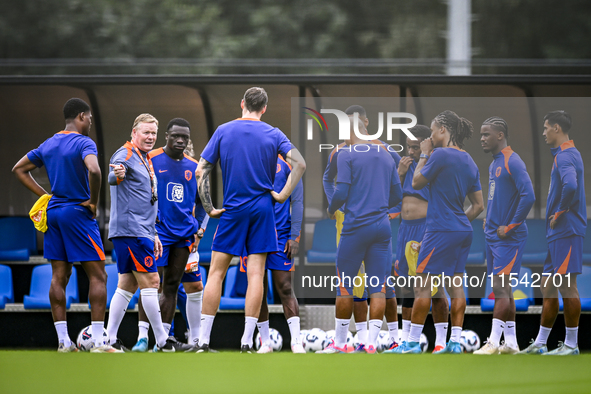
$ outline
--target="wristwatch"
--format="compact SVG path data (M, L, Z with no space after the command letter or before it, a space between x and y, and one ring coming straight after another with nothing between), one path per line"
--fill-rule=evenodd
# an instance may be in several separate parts
M420 158L423 158L428 159L429 157L429 155L422 153L421 152Z
M203 238L204 234L204 229L200 228L197 233L197 237L199 238Z

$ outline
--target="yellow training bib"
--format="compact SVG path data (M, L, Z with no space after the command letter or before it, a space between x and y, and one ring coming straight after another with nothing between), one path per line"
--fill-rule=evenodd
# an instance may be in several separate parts
M52 196L48 194L45 194L39 198L30 210L29 215L34 224L36 229L42 232L47 232L47 210L48 204Z

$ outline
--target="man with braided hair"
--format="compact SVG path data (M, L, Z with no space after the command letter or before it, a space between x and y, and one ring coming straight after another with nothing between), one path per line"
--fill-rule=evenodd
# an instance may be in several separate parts
M420 143L424 140L430 138L431 132L430 127L423 125L417 125L408 130L418 139L414 140L407 138L407 147L409 154L401 159L398 169L398 173L401 181L403 193L403 200L398 207L402 220L398 231L395 270L395 276L405 277L406 286L400 286L402 301L402 331L399 343L407 342L411 324L411 318L414 299L414 290L411 278L416 276L417 261L419 246L424 236L426 226L429 192L428 187L418 191L412 188L412 181L415 170L420 159ZM432 313L436 334L435 347L434 351L442 350L446 344L448 325L449 306L443 290L433 290L432 295ZM385 353L400 353L405 346L398 346L385 351Z
M525 220L535 201L534 190L524 162L507 144L508 132L508 125L502 118L494 116L484 121L481 128L481 144L485 153L492 153L494 159L489 168L489 189L485 230L488 273L493 275L491 281L495 299L491 334L485 345L473 354L514 354L519 352L515 331L515 304L511 284L511 277L519 274L528 231ZM500 338L504 331L505 343L500 347Z
M483 211L483 201L478 168L469 154L462 149L464 140L472 135L473 129L471 122L448 110L438 115L431 123L431 138L423 140L420 145L422 153L413 176L412 185L414 189L419 190L429 185L429 203L427 213L426 230L419 253L416 273L420 279L415 288L415 300L411 317L411 327L407 343L401 353L421 353L419 340L431 302L431 288L439 284L433 279L439 275L448 279L443 281L451 297L451 310L452 332L450 340L444 349L434 353L461 353L460 339L466 304L462 281L458 282L449 279L463 276L467 258L472 241L472 227L470 223ZM464 212L464 201L466 197L471 201L470 207Z

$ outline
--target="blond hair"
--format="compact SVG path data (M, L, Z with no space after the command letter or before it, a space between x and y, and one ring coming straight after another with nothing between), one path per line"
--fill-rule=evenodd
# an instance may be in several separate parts
M158 120L152 115L148 113L143 113L136 117L132 127L132 136L133 134L133 129L134 129L141 123L155 123L157 127L158 125Z

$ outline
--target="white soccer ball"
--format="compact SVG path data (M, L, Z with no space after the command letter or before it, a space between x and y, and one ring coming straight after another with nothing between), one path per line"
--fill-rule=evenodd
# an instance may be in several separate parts
M424 353L427 351L429 344L429 343L428 339L424 333L422 333L420 337L420 346L423 353Z
M378 335L377 342L377 349L375 349L379 352L382 352L389 349L393 343L394 342L390 340L390 336L389 331L383 330L381 330Z
M304 342L305 338L310 331L311 330L304 329L306 330L300 330L300 343L304 344Z
M269 332L271 346L273 349L273 351L279 351L282 349L283 339L281 335L276 329L270 327ZM256 350L259 350L262 345L262 342L260 332L256 335L255 342L255 346Z
M82 351L90 351L93 346L93 340L91 334L92 330L90 325L80 331L78 335L76 343L78 348ZM107 332L103 327L103 339L105 343L108 339Z
M460 343L462 348L464 352L468 353L472 353L480 348L480 339L478 335L474 331L470 330L464 330L461 332Z
M322 330L318 328L314 328L309 330L303 339L302 344L304 348L307 352L314 352L318 351L323 350L323 345L326 338L326 333Z

